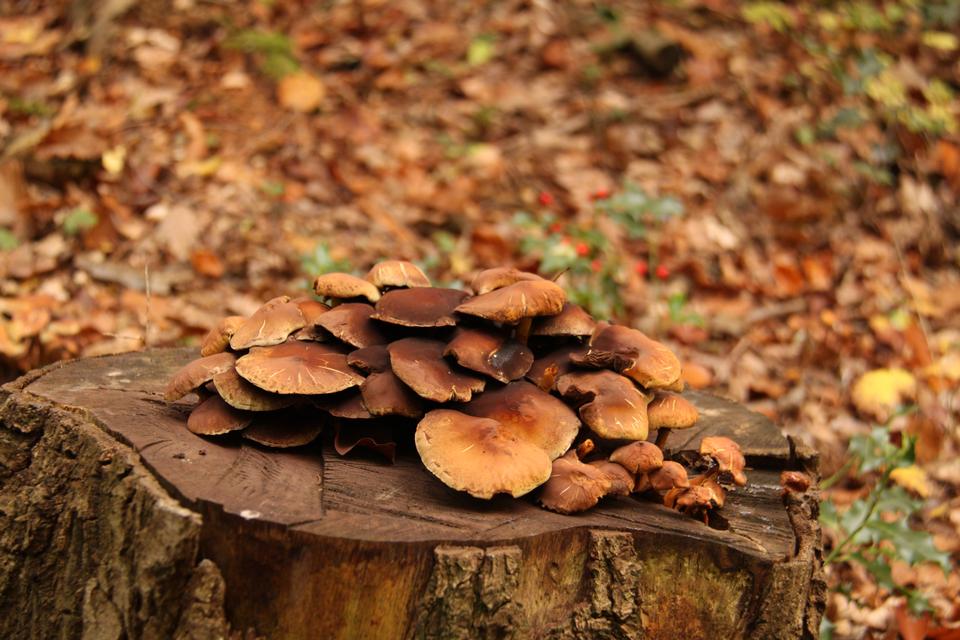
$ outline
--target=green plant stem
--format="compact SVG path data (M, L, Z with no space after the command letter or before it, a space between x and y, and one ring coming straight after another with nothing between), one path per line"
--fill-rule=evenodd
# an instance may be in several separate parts
M826 490L830 488L843 478L856 461L856 458L851 457L835 472L825 480L821 481L820 486L820 490Z
M840 553L854 538L864 527L873 515L879 502L880 497L888 485L888 481L889 471L885 471L882 477L873 488L871 492L871 500L869 508L860 522L831 552L824 561L826 566L838 560Z

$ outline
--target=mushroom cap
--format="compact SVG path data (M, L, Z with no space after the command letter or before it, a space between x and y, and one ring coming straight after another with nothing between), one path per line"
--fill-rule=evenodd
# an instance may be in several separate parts
M552 390L555 386L558 378L575 369L572 357L586 354L587 349L586 345L564 345L536 359L525 377L544 391Z
M245 380L236 371L234 367L214 376L213 384L220 397L229 405L236 409L258 412L265 411L273 411L293 405L299 399L295 396L276 394L262 389Z
M310 327L314 325L318 317L330 310L329 306L321 302L309 297L303 296L290 301L298 306L304 318L305 326Z
M690 484L687 473L684 467L678 463L673 461L665 461L661 468L652 471L649 475L649 481L651 488L657 491L668 491L675 488L683 488L690 487Z
M605 495L614 495L629 496L633 491L635 482L633 476L622 465L606 460L598 460L587 463L591 466L595 467L604 473L612 485Z
M402 288L423 287L431 287L430 280L421 269L411 262L400 260L386 260L375 264L363 278L379 289L390 287Z
M306 445L316 439L320 434L323 428L325 419L316 413L289 409L279 412L259 415L249 427L242 432L243 437L259 444L275 448L288 448Z
M708 511L722 507L725 501L724 490L712 479L699 484L695 484L685 489L679 488L669 491L664 501L668 507L675 508L681 512L694 514Z
M402 381L421 397L438 402L447 402L453 400L463 402L469 401L474 393L482 392L485 385L484 379L466 372L455 371L450 363L443 358L444 342L422 338L404 338L387 345L390 356L391 369Z
M463 314L481 317L490 321L508 324L515 324L526 318L558 314L562 309L566 296L564 290L553 282L541 279L518 282L472 298L457 307L456 311Z
M599 500L611 490L612 482L603 470L580 461L575 451L571 451L553 462L550 476L541 491L538 500L547 509L565 514L575 513L586 510L596 505Z
M540 336L588 336L592 334L596 326L596 321L584 310L578 305L568 301L563 306L561 311L556 315L540 318L534 321L531 330L531 335Z
M600 322L592 335L587 353L583 356L572 358L575 363L590 367L611 369L629 377L645 388L677 388L681 374L681 364L676 356L668 347L648 337L640 331L628 327Z
M216 326L211 328L201 341L200 356L207 356L226 351L230 343L230 340L236 331L247 319L243 316L229 316L220 320Z
M234 350L242 350L257 346L269 346L284 342L291 334L305 326L304 317L298 305L285 296L272 299L263 305L241 325L236 330L230 340L230 347Z
M652 472L662 467L664 463L663 451L653 443L646 441L636 441L620 447L613 451L610 456L610 461L620 465L629 472L634 475Z
M314 284L314 290L317 295L326 298L342 300L361 297L365 298L371 303L377 302L380 298L380 293L376 286L365 280L346 273L328 273L316 277Z
M370 373L360 387L364 405L372 416L397 415L413 418L420 418L423 414L423 402L419 396L405 384L390 370Z
M456 333L443 352L445 356L453 356L460 366L489 376L501 382L506 383L524 376L534 362L533 352L526 346L499 332L487 329L462 327L457 329Z
M235 409L227 404L219 397L214 395L205 399L192 410L187 421L188 430L199 435L219 435L242 429L248 426L253 418L253 414Z
M611 371L601 370L599 371L573 371L558 379L556 387L560 394L576 402L589 401L579 408L580 418L601 438L611 439L645 440L648 434L648 425L646 408L650 398L637 389L630 380Z
M360 384L364 379L346 364L346 357L338 349L322 343L294 341L289 341L276 346L255 348L235 362L237 373L246 380L265 390L283 394L323 394L334 393Z
M338 339L357 348L386 344L388 340L381 331L380 326L371 319L375 309L370 305L363 303L346 303L336 306L316 319L316 325L326 330Z
M366 373L384 372L390 369L389 353L387 349L386 345L373 345L368 347L364 347L351 352L347 356L347 360L348 364Z
M650 428L686 429L694 426L699 416L698 411L691 402L679 395L672 393L657 392L647 408L648 418Z
M494 420L471 416L454 410L438 409L429 412L418 424L415 437L416 447L426 468L448 486L479 498L488 499L498 493L508 493L515 497L522 496L547 481L551 473L551 461L543 449L523 439Z
M811 487L811 480L810 476L803 472L797 471L783 471L780 476L780 482L782 489L784 495L791 493L804 493Z
M169 402L175 401L212 380L214 376L233 367L237 358L235 354L227 352L221 352L194 360L177 371L167 384L164 394L164 399Z
M478 273L471 282L471 288L476 295L482 295L503 287L522 281L530 281L543 280L543 278L534 273L526 272L510 267L498 267L484 270Z
M526 381L514 381L501 388L485 392L458 409L471 416L493 419L500 423L503 429L541 448L553 460L569 449L580 428L580 422L575 413L563 402Z
M376 304L376 311L372 317L382 322L410 327L439 327L456 325L454 311L469 295L462 290L446 288L426 287L399 289L385 293Z
M745 459L738 444L729 438L721 436L709 436L702 439L699 449L700 454L711 458L716 461L721 473L729 474L737 486L746 486L747 479L744 471L745 465Z
M341 418L354 419L369 419L373 417L364 404L362 396L359 390L353 388L339 393L316 397L313 402L319 407L327 411L330 415Z
M372 450L384 457L392 463L395 459L396 447L397 447L396 436L391 425L379 420L337 420L336 425L334 447L339 455L345 456L358 447Z

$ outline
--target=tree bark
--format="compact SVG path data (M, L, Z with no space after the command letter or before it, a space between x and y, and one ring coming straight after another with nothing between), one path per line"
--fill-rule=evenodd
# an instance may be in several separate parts
M14 638L176 638L196 640L234 636L278 638L815 638L824 603L816 492L781 499L778 480L781 469L815 470L816 459L782 436L768 420L735 404L703 394L687 394L702 412L697 429L671 433L669 449L695 448L704 435L730 435L742 444L748 461L750 485L730 494L722 513L729 526L718 530L657 505L630 498L608 499L585 515L564 516L538 509L531 499L478 501L448 489L422 468L413 451L401 448L394 466L366 457L340 458L328 440L293 451L266 450L239 438L205 440L186 431L187 400L170 406L160 397L168 376L195 355L189 350L162 350L70 362L28 374L0 391L0 636Z

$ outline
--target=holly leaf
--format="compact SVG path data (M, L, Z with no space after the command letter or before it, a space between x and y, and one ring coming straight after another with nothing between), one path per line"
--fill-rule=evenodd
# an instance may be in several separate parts
M870 541L876 543L883 541L888 541L893 544L901 558L912 566L920 562L932 562L938 564L946 574L950 569L949 554L938 550L933 543L933 538L928 532L912 530L904 517L891 522L887 522L877 519L872 519L866 523L864 530L870 534Z

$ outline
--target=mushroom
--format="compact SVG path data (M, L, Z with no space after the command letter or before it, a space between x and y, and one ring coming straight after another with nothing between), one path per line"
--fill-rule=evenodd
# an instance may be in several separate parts
M649 429L658 429L656 445L662 448L665 444L671 429L686 429L694 426L699 416L698 411L694 405L681 396L673 393L657 393L647 408Z
M683 466L676 462L672 461L665 461L660 468L649 473L649 488L659 492L665 492L677 488L688 488L690 484L686 470ZM639 492L645 489L635 489Z
M304 317L305 326L293 334L293 337L298 340L315 341L324 341L326 333L316 327L316 320L324 313L330 310L329 306L311 298L301 297L291 301L296 303Z
M690 488L678 488L668 491L664 499L664 504L670 508L674 508L681 512L690 516L702 518L706 525L708 522L709 512L722 507L725 501L724 491L716 482L710 479L697 483L702 476L692 479Z
M299 399L295 396L276 394L259 388L244 379L231 366L231 368L214 376L212 381L217 393L226 403L236 409L259 412L278 410L292 405Z
M242 316L229 316L220 320L217 325L210 330L201 341L200 356L207 356L226 351L229 346L231 338L239 327L247 320Z
M579 432L580 422L574 412L563 402L526 381L514 381L501 388L486 392L459 408L468 415L492 419L500 423L505 431L514 434L525 441L533 444L545 451L551 460L560 456L569 448Z
M284 342L291 334L305 326L305 319L298 305L290 301L289 297L282 296L272 299L263 305L241 325L236 329L230 340L230 348L237 351L248 349L255 346L270 346Z
M347 363L365 373L370 373L386 371L390 369L389 353L387 349L386 345L373 345L368 347L364 347L351 352L347 356Z
M287 409L280 412L260 415L255 418L253 423L242 432L242 437L262 445L275 448L289 448L307 445L317 438L323 429L323 419L316 414L293 409Z
M783 471L780 476L780 482L782 489L782 495L786 496L789 494L801 494L806 492L811 487L811 479L808 474L798 471Z
M398 415L411 418L418 418L423 415L423 402L419 396L396 376L390 369L383 371L370 373L361 385L361 392L364 405L372 416Z
M360 384L364 379L346 364L346 357L337 349L321 343L289 341L276 346L255 348L236 361L236 370L240 376L260 388L282 394L323 394L334 393Z
M408 289L398 289L385 293L377 303L373 318L382 322L409 327L439 327L456 325L454 310L469 296L466 292L456 289L428 287L420 287Z
M713 460L717 464L716 471L732 479L733 483L739 486L745 486L747 481L744 471L745 465L745 459L738 444L729 438L720 436L703 437L699 449L700 454Z
M575 369L571 358L576 355L582 355L586 353L587 347L583 345L565 345L550 352L535 360L525 377L546 392L554 389L557 379Z
M551 474L551 461L543 449L525 440L495 420L471 416L460 412L446 409L438 409L429 412L418 424L415 436L415 444L422 461L428 470L451 488L466 492L475 497L487 499L498 493L508 493L514 497L520 497L547 481Z
M559 378L556 385L557 391L563 396L577 403L586 402L579 409L581 419L600 437L608 439L645 440L648 434L648 425L646 408L649 398L637 389L630 380L612 371L603 370L599 371L574 371Z
M602 471L609 481L611 485L605 495L613 495L628 496L633 492L635 484L634 477L622 466L608 460L598 460L587 463Z
M371 303L377 302L381 295L377 287L366 280L344 273L327 273L317 277L314 282L314 291L318 296L336 301L357 298L365 298Z
M471 288L475 294L479 296L515 283L523 281L533 281L544 280L538 275L533 273L521 271L511 267L498 267L485 270L478 273L473 279L471 283Z
M334 447L339 455L345 456L358 447L371 450L382 456L392 463L395 461L397 442L392 426L379 420L338 420L335 425Z
M483 392L485 380L471 374L457 371L443 358L444 342L421 338L404 338L388 345L391 367L396 376L421 397L438 402L458 401L463 402L469 401L474 393Z
M488 329L460 327L446 346L443 355L448 356L452 355L460 366L489 376L501 382L506 383L524 376L530 368L534 361L533 353L527 346L509 338L501 333Z
M577 304L570 302L565 302L559 314L552 316L539 318L534 321L531 328L531 335L538 336L591 336L596 326L596 321Z
M188 430L199 435L219 435L242 429L248 426L253 418L251 413L238 410L228 405L219 397L214 395L205 399L192 410L187 421Z
M164 393L164 400L171 402L178 400L192 391L199 388L212 380L214 376L234 367L236 360L236 355L228 352L223 352L200 358L192 361L177 371L168 383Z
M661 468L664 463L663 453L655 444L645 441L636 441L615 449L610 456L610 461L620 465L631 474L634 479L633 491L641 492L649 488L649 474Z
M381 331L379 326L371 320L374 310L373 306L363 303L347 303L336 306L316 319L316 326L321 327L340 340L354 347L361 348L376 345L386 344L389 340Z
M316 397L313 402L319 407L326 410L331 416L350 419L371 419L373 416L364 404L362 394L354 388L342 392Z
M400 260L387 260L375 264L363 278L379 289L394 288L431 287L430 279L425 275L421 269L411 262Z
M668 347L648 337L640 331L628 327L600 322L591 337L587 353L581 357L573 357L573 361L577 364L590 367L611 369L632 379L645 389L664 388L682 391L681 368L679 360Z
M604 471L594 466L581 462L575 450L571 450L553 462L551 472L538 497L539 502L547 509L565 514L569 514L584 511L596 505L600 498L607 494L612 488L612 481Z
M537 278L533 280L523 280L472 298L455 308L460 313L480 317L489 321L507 324L519 324L516 333L517 340L525 344L533 317L555 315L561 312L566 298L564 290L553 282Z

